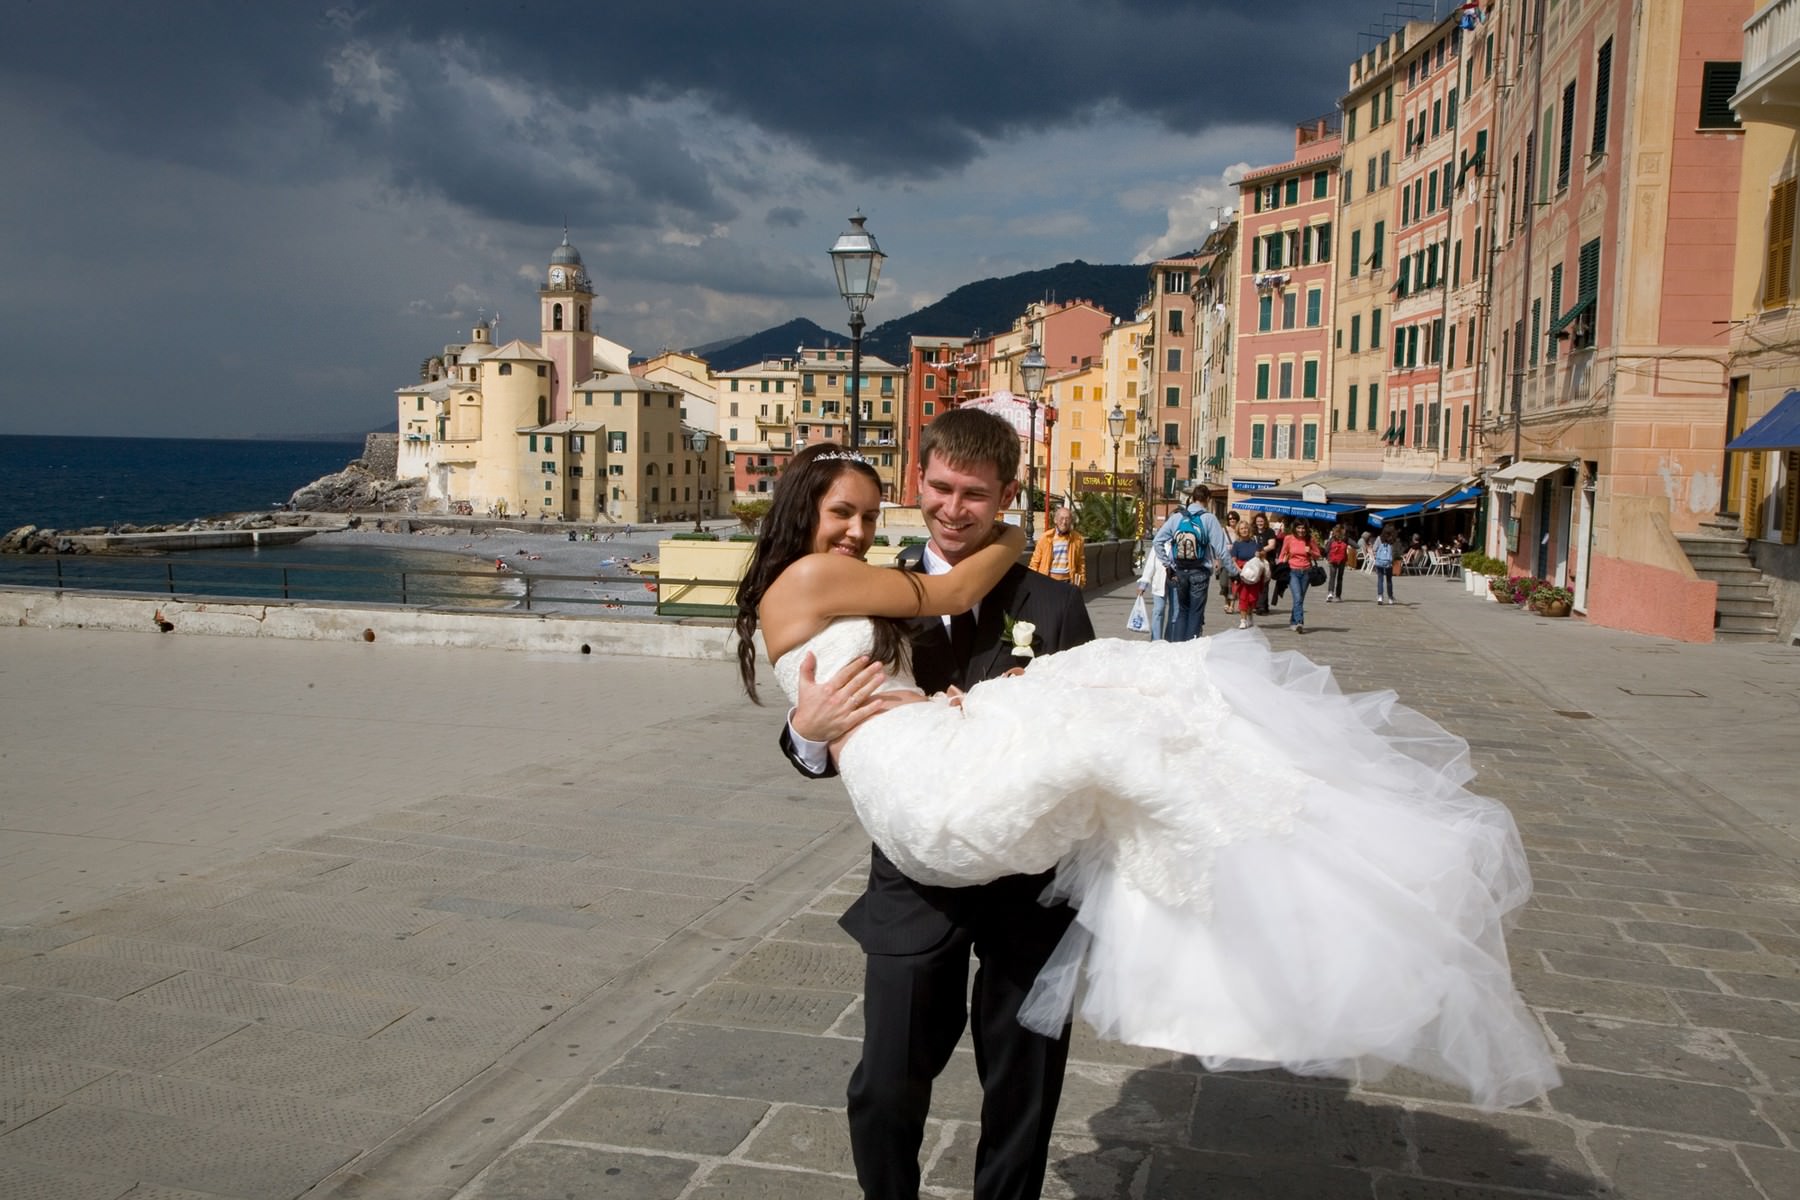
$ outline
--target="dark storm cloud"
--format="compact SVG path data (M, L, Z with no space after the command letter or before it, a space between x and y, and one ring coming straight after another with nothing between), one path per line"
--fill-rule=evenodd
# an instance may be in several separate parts
M689 99L797 141L824 163L882 178L932 178L975 158L983 139L1063 124L1112 103L1185 131L1237 120L1299 119L1329 109L1342 88L1358 25L1384 6L1330 0L1289 0L1281 5L1134 0L924 0L905 6L823 6L803 0L689 1L603 6L571 3L459 6L378 2L365 8L273 3L33 3L13 10L0 64L64 95L94 138L193 163L254 154L258 125L283 109L323 104L336 92L346 46L371 52L399 109L384 115L375 104L338 104L335 133L392 163L400 179L417 184L441 174L447 194L481 207L492 201L464 178L500 150L498 135L555 142L558 123L622 101ZM602 161L649 153L671 190L645 189L696 214L719 214L704 175L682 170L678 145L648 134L634 143L591 146ZM511 82L537 98L534 112L510 119L474 108L477 93L459 85L474 73ZM571 185L547 159L533 173L550 193ZM443 161L453 149L469 160L463 171Z
M804 222L805 216L803 210L790 206L777 206L769 210L765 216L765 223L773 227L798 228Z

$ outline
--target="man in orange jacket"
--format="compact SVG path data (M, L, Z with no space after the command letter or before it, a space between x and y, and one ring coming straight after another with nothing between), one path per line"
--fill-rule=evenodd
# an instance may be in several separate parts
M1072 513L1066 505L1055 510L1053 530L1038 541L1029 564L1030 570L1058 580L1071 583L1078 589L1085 589L1086 580L1083 536L1072 528Z

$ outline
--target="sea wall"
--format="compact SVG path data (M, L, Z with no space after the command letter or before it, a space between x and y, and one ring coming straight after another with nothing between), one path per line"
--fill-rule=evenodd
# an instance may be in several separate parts
M377 479L386 480L397 480L397 455L398 433L373 432L366 435L362 459L369 473Z
M24 627L99 629L159 636L199 635L279 638L315 641L361 641L387 644L608 654L642 657L735 660L735 637L727 621L700 619L678 622L514 612L448 612L392 606L360 606L351 604L258 602L183 602L149 596L64 592L36 589L0 589L0 623Z

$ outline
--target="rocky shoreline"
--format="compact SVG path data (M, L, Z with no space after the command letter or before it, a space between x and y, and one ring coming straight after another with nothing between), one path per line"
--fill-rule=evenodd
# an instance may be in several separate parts
M120 547L96 548L83 539L113 535L194 533L213 531L245 531L314 525L319 515L416 513L425 495L423 479L396 480L379 477L363 459L354 460L342 470L316 480L295 491L281 511L237 513L180 522L140 525L128 523L57 530L27 523L0 536L0 554L48 554L133 553L138 551Z

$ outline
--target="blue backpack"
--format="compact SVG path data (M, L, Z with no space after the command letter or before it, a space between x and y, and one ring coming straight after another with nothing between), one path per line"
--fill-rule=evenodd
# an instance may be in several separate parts
M1171 538L1170 549L1172 564L1175 569L1187 571L1204 570L1207 565L1205 552L1208 541L1201 527L1193 521L1191 514L1183 512L1180 521Z

